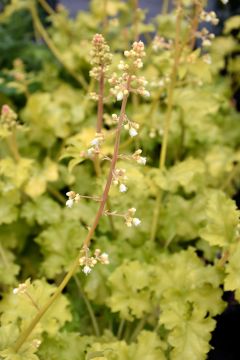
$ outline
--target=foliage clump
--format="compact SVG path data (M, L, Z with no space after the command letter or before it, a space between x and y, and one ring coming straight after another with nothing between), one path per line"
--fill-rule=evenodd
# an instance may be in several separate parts
M238 15L225 22L223 35L216 38L207 25L218 25L216 12L206 10L206 3L202 0L177 0L175 9L170 13L164 4L162 13L147 24L137 1L122 2L117 0L91 1L91 12L80 12L73 20L62 5L53 10L45 0L8 1L0 17L0 34L4 33L2 46L13 51L5 51L0 72L0 156L0 272L1 290L0 313L0 358L7 360L103 359L204 360L211 348L211 335L216 325L216 315L221 314L228 304L222 300L224 291L232 291L236 300L240 302L239 227L239 211L233 199L239 190L240 158L239 117L233 98L235 89L239 84L237 72L239 64L232 55L237 48L236 32L240 22ZM18 36L10 24L14 21L23 22L24 35L21 51L17 45ZM42 11L47 13L47 26L43 26ZM232 77L221 75L224 71Z

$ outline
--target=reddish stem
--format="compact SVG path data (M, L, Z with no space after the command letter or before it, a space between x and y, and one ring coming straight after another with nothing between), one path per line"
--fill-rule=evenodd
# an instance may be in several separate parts
M102 198L102 200L95 218L92 226L83 244L83 248L85 248L89 247L90 242L96 228L98 224L99 220L103 213L107 200L113 177L113 173L115 168L118 157L121 129L123 124L128 96L128 95L129 94L125 95L123 99L120 113L119 120L116 132L116 136L113 155L111 165ZM131 78L131 76L129 76L127 83L126 89L129 90L130 86Z

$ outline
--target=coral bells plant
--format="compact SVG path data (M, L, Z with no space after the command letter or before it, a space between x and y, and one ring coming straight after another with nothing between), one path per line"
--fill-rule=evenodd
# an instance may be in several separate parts
M105 210L110 189L113 182L118 182L125 172L115 168L118 160L121 132L127 118L126 111L126 107L129 96L132 92L136 92L140 94L145 95L146 90L143 86L143 78L137 78L137 72L142 66L142 59L145 55L143 42L134 42L131 51L123 53L127 59L123 68L119 67L122 73L109 79L111 86L111 93L116 95L117 100L122 100L120 113L116 120L117 124L115 135L114 151L110 163L110 167L103 193L100 197L87 197L99 201L99 207L92 225L89 230L81 249L74 263L59 286L50 298L47 303L38 308L38 312L30 324L20 335L14 347L14 351L18 352L21 348L48 309L55 301L68 282L80 266L85 275L88 275L92 269L98 262L105 265L109 264L108 254L102 253L98 248L94 252L94 256L90 256L90 244L94 233L98 225L100 217L103 215L120 215L115 213L111 213ZM103 102L103 90L104 78L109 62L112 57L109 52L109 48L102 35L96 34L92 40L93 50L91 54L93 58L92 62L93 68L90 72L91 76L99 81L100 86L98 100L98 120L102 113L101 109ZM97 156L101 153L101 145L104 140L101 134L101 123L99 120L96 136L90 143L92 149L95 156L92 161L95 161ZM132 208L127 211L126 215L122 215L125 219L127 226L140 225L141 221L137 218L133 217L135 213L136 209ZM85 197L73 191L67 192L68 199L66 203L67 208L72 208L73 204L78 202ZM16 116L11 110L4 107L2 113L3 121ZM26 285L20 284L18 289L14 289L13 294L26 293ZM127 188L122 182L119 188L121 192L125 192ZM131 127L128 134L131 136ZM130 120L126 121L132 126ZM135 152L133 159L137 156ZM86 153L89 154L89 149Z
M239 83L237 74L238 64L234 55L239 47L235 36L239 22L238 16L226 21L222 35L215 37L213 29L219 24L218 13L208 9L206 0L177 0L171 13L165 0L161 12L150 23L145 21L145 12L139 8L138 1L91 0L90 12L81 12L72 20L62 5L53 10L45 0L9 1L0 15L0 33L4 35L0 46L4 49L0 63L0 292L0 360L82 360L99 359L204 360L213 349L212 337L218 318L232 302L240 302L239 281L240 232L239 227L240 124L234 94ZM48 26L43 25L46 17Z

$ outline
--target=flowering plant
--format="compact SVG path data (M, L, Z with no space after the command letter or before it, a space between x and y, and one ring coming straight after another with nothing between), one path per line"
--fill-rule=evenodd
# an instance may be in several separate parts
M41 49L40 63L28 64L23 56L1 70L2 107L0 121L0 228L0 273L2 298L0 302L0 358L9 360L68 359L75 360L101 358L110 359L203 360L211 348L211 334L216 325L216 315L221 314L227 305L222 299L223 291L232 291L239 302L239 212L232 198L238 193L239 160L239 124L229 78L221 76L225 60L237 45L229 33L236 27L237 19L225 22L225 36L216 38L206 25L218 25L216 12L207 11L203 0L178 0L173 12L169 14L165 4L162 12L150 25L144 21L145 13L138 8L138 1L126 2L112 0L91 2L91 12L79 13L73 21L62 6L54 10L44 1L12 0L0 16L2 27L7 27L12 18L24 14L31 17L36 37L35 49ZM50 25L46 30L39 15L42 8L47 12ZM220 51L219 44L229 44ZM195 47L196 41L200 42L200 47Z

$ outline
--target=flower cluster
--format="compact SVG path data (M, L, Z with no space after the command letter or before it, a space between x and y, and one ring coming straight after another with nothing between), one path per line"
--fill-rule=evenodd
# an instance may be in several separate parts
M142 150L141 149L137 149L139 150L136 150L132 156L133 160L135 160L138 164L143 165L145 165L147 160L146 157L142 157L141 154L142 154Z
M124 218L125 222L125 224L129 227L136 226L136 227L140 225L141 224L141 220L139 218L135 217L134 217L136 210L135 208L131 208L126 211L128 212L124 214L120 214L115 211L113 211L105 210L104 214L107 216L113 216L120 217Z
M128 95L129 91L135 93L139 94L146 97L150 97L150 93L145 88L147 82L144 77L138 77L132 73L139 69L143 66L142 58L146 55L144 49L144 45L142 41L138 41L133 43L132 49L124 52L124 56L127 58L126 61L121 60L118 66L119 69L123 71L122 75L120 77L114 72L108 81L111 86L111 93L115 96L118 101L122 100L124 96ZM131 76L131 83L129 89L127 89L127 82L129 78L129 73Z
M111 262L109 262L109 257L107 253L102 253L100 249L96 249L93 256L89 256L89 249L87 248L86 250L82 250L84 253L84 255L79 258L79 265L83 267L82 271L87 275L91 272L92 269L98 262L102 264L107 265Z
M200 29L202 30L196 33L196 37L201 39L202 40L202 44L204 47L208 47L211 46L212 42L212 39L216 38L214 34L209 32L208 29L204 28L202 29Z
M127 214L125 216L125 222L128 227L137 226L139 226L141 224L141 220L138 218L134 217L136 210L135 208L130 208L129 210L128 208Z
M104 140L104 136L102 132L101 133L97 133L95 134L95 138L92 140L90 144L91 146L87 151L87 155L91 157L92 156L100 153L100 147Z
M124 129L128 131L130 136L133 137L134 137L138 134L139 124L130 120L129 120L127 116L125 116L124 123Z
M73 191L70 191L65 194L67 195L69 199L66 201L66 205L69 209L70 208L75 204L73 203L80 203L78 202L82 199L81 198L89 199L97 201L98 201L102 200L97 196L90 196L80 195L80 194Z
M130 120L127 116L128 115L124 115L124 119L123 124L124 124L124 128L129 131L129 135L132 137L134 137L138 134L139 124ZM119 116L118 118L117 114L112 114L112 119L114 122L118 122L119 120Z
M159 51L160 50L170 50L172 47L172 40L167 41L166 39L158 35L156 35L153 40L152 43L152 47L155 52Z
M127 186L125 184L126 179L127 181L126 170L124 169L115 169L113 172L113 184L115 185L119 185L119 191L122 192L126 192L127 190Z
M9 131L13 130L17 125L17 114L7 105L3 105L2 108L0 118L0 123L3 127L5 129Z
M217 17L215 12L213 11L207 12L203 10L200 15L200 19L205 22L211 23L213 25L217 25L219 23L219 19Z
M74 203L78 203L79 202L81 197L80 196L79 194L74 192L75 191L70 191L65 194L67 195L69 199L66 202L66 206L70 208L72 207Z
M110 49L106 42L104 38L101 34L95 34L92 41L92 49L90 53L91 58L90 62L93 67L91 71L90 72L90 76L99 81L102 73L106 73L109 69L109 65L111 64L112 58L112 54L110 53Z
M18 294L22 294L26 293L27 289L27 285L24 283L22 283L18 285L18 287L13 289L13 294L17 295Z

